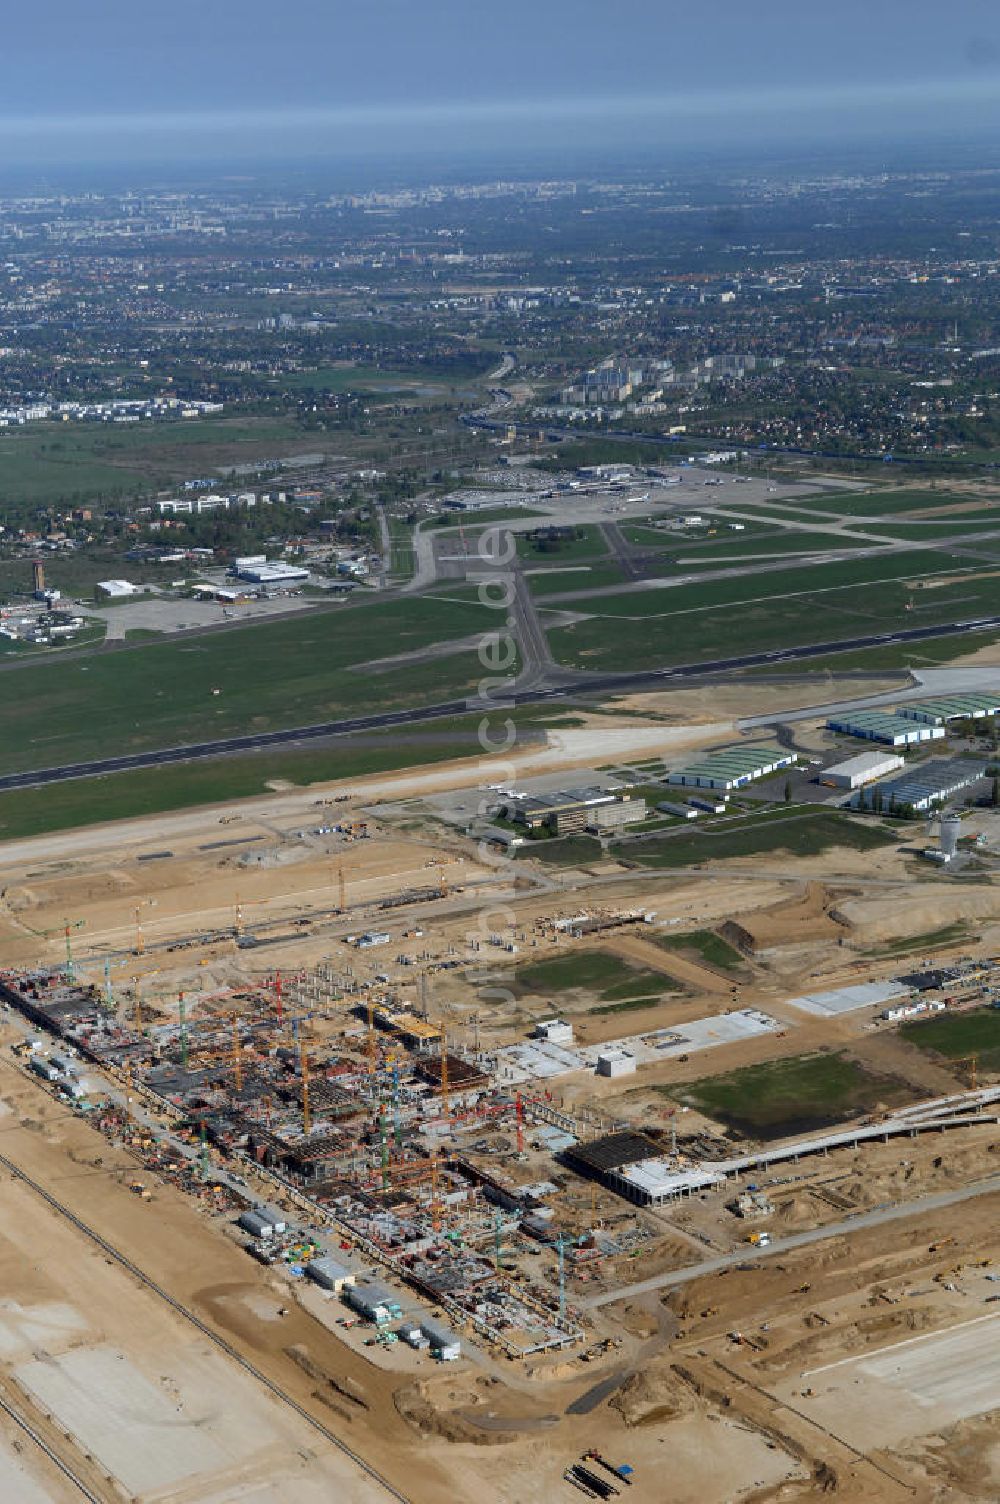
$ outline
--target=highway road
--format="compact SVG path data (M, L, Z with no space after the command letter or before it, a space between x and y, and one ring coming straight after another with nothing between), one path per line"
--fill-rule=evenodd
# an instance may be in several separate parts
M672 1288L744 1263L761 1261L835 1237L849 1235L860 1230L914 1217L920 1217L981 1196L1000 1192L1000 1174L995 1174L975 1184L922 1197L910 1202L879 1207L821 1227L775 1239L766 1247L746 1246L733 1252L591 1297L579 1303L586 1309L593 1309L663 1289Z
M885 467L896 462L891 454L858 452L845 453L785 445L768 445L749 447L749 456L764 465L770 459L786 456L814 459L842 464L855 464ZM519 436L535 438L541 428L546 435L576 441L580 438L579 430L553 423L500 421L489 416L489 408L462 414L458 419L464 426L502 432L513 427ZM602 430L601 441L633 444L638 441L672 449L679 460L687 456L675 437L641 430ZM899 466L941 470L941 460L935 457L904 453L897 457ZM965 460L949 455L948 466L981 473L998 468L995 463L985 465L977 460ZM688 439L708 449L718 445L728 448L732 446L732 439L719 435L699 434Z
M1000 614L969 620L795 646L777 650L654 669L601 674L557 668L547 670L546 678L558 682L517 689L497 704L487 699L461 700L191 744L0 776L0 791L43 785L74 779L251 751L475 713L494 713L502 717L508 704L525 705L627 691L645 687L661 687L749 668L801 662L831 654L1000 629Z

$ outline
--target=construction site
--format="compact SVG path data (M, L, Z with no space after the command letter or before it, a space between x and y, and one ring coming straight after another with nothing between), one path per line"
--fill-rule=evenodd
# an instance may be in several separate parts
M19 1213L0 1241L6 1296L0 1307L1 1473L11 1498L187 1500L300 1498L616 1497L693 1501L997 1497L997 1233L1000 1198L1000 895L990 882L950 888L901 847L665 872L631 870L613 859L567 871L495 854L439 818L412 774L375 788L276 795L226 810L107 827L0 849L0 1109L5 1125L0 1170ZM230 1381L242 1408L210 1402ZM947 1029L940 1047L916 1031Z

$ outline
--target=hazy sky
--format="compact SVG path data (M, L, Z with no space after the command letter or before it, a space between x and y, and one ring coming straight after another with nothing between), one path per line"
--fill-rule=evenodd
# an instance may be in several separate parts
M9 163L182 157L336 155L399 150L605 143L617 146L633 139L688 145L774 140L886 138L1000 124L1000 7L995 0L691 0L203 0L175 0L153 7L136 0L46 0L45 6L9 8L3 20L0 148Z

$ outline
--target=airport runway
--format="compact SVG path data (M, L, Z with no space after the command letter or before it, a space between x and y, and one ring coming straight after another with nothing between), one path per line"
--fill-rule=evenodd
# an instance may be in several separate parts
M835 642L814 642L764 653L747 653L731 659L708 659L701 663L678 663L670 668L647 669L621 674L588 674L571 669L549 670L549 679L558 676L559 683L532 689L519 689L500 699L452 699L440 705L421 705L410 710L387 710L380 713L270 731L142 752L20 773L9 773L0 779L0 793L11 788L34 788L42 784L60 784L74 778L98 778L106 773L122 773L140 767L160 767L166 763L186 763L279 746L293 746L300 741L317 741L358 731L370 731L469 714L504 714L509 705L529 705L673 684L742 669L796 662L868 648L954 636L1000 627L1000 615L930 627L911 627L903 632L882 632L860 638L843 638Z
M748 668L798 662L831 654L1000 628L1000 614L966 621L869 635L656 669L604 674L550 668L546 677L559 682L515 691L496 700L475 698L234 737L0 776L0 791L30 787L92 776L294 744L468 714L494 714L502 718L508 706L534 704L671 685Z

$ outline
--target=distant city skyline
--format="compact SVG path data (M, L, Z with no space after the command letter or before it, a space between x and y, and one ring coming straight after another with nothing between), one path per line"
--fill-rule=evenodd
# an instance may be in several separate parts
M401 0L374 0L364 5L308 0L278 7L255 0L178 1L163 14L109 0L96 11L54 0L44 11L15 14L5 20L5 89L0 111L0 149L24 164L220 156L265 159L403 152L623 145L631 140L683 150L715 144L900 140L996 129L1000 103L1000 18L984 0L959 0L945 8L914 0L904 8L840 0L833 12L775 0L753 9L729 0L693 11L686 4L620 0L611 8L591 0L512 0L499 11L443 0L421 9Z

